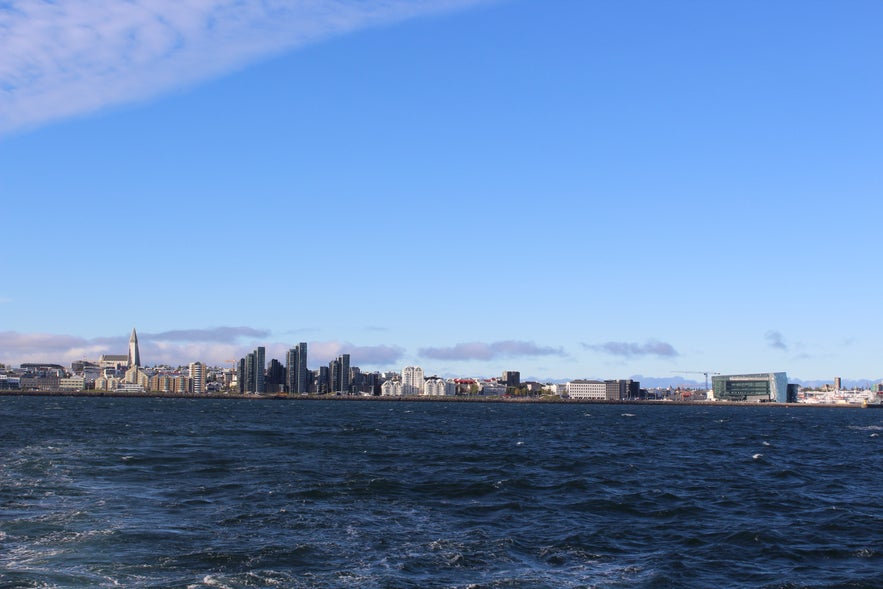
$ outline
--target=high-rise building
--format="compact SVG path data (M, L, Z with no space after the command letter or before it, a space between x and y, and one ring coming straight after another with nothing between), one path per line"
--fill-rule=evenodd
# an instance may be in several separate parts
M424 373L422 368L418 366L406 366L402 372L402 395L407 396L422 395L424 391Z
M341 363L339 358L330 362L328 368L328 380L329 392L333 393L341 391Z
M254 353L255 359L255 385L254 392L259 394L266 393L265 369L266 365L265 356L265 349L262 345L256 348Z
M287 381L288 391L293 394L306 394L309 390L309 371L307 367L307 342L302 342L288 351L287 362Z
M128 358L127 367L131 368L134 366L141 366L139 349L137 336L135 328L133 328L129 341Z
M341 377L340 387L340 391L347 393L351 392L350 354L343 354L339 357Z
M244 394L247 390L247 358L241 358L238 363L237 386L239 394Z
M189 364L189 375L191 380L192 394L201 394L205 393L205 383L206 373L205 364L198 362Z
M266 374L266 391L268 392L275 393L282 392L286 384L286 371L284 366L276 359L271 359L268 366Z

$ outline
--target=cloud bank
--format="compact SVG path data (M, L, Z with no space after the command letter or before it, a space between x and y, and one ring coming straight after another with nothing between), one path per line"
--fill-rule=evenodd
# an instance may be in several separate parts
M93 112L107 106L142 100L224 74L271 55L333 36L364 28L476 4L488 0L265 0L257 3L237 0L66 0L60 3L47 0L11 0L0 4L0 134L33 127L56 119Z
M476 342L460 343L452 347L442 348L421 348L418 353L424 358L440 360L490 360L500 358L535 356L566 356L562 348L541 347L532 342L508 340L490 343Z
M652 356L656 356L666 358L677 357L679 354L671 344L654 340L649 340L643 344L628 342L618 342L612 341L600 344L582 344L583 348L589 350L626 358Z
M142 361L149 366L164 364L176 366L198 361L212 365L229 366L260 345L266 348L267 360L275 358L284 364L286 352L296 344L268 341L270 331L246 327L218 327L210 329L179 330L154 334L138 333ZM16 366L22 363L53 363L69 366L71 362L84 359L95 361L103 354L127 354L129 333L116 337L85 338L60 334L28 334L13 332L0 332L0 363ZM350 354L354 366L395 366L405 354L402 348L384 345L370 346L353 345L347 342L308 342L308 362L311 367L320 366L345 353Z

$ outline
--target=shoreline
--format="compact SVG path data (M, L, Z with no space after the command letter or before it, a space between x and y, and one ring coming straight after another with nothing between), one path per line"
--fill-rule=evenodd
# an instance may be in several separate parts
M418 396L396 397L336 395L304 395L272 394L268 395L218 394L204 394L200 395L171 393L119 393L111 391L28 391L2 390L0 397L76 397L105 398L147 398L170 399L282 401L418 402L479 403L544 404L585 405L615 405L632 406L636 405L673 406L715 406L756 407L763 406L776 407L867 408L883 408L880 404L867 405L843 403L836 404L723 401L620 400L572 399L533 397L527 398L507 397L455 396Z

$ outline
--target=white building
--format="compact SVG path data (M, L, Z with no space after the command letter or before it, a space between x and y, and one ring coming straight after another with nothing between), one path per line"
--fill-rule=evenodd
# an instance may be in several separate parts
M382 383L381 388L381 396L402 396L402 382L395 380L387 380Z
M406 366L402 372L402 395L407 396L424 395L424 373L422 368L418 366Z
M446 381L439 378L430 378L425 380L424 389L424 394L427 396L452 396L456 395L457 385L453 380Z
M568 396L572 399L595 400L606 400L606 385L604 381L592 380L575 380L567 383L567 390Z

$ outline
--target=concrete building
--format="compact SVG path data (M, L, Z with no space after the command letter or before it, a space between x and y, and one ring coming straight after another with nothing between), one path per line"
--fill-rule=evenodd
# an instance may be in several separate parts
M381 396L402 396L402 385L401 381L395 380L386 380L381 385Z
M593 380L587 380L581 379L572 381L567 383L567 392L569 397L573 399L588 400L607 400L607 387L605 381Z
M134 327L130 336L127 360L127 367L141 366L140 356L137 335Z
M735 375L721 375L712 377L712 388L714 399L720 401L776 402L784 403L788 401L788 380L785 372L777 372L775 373L766 373Z
M406 366L402 372L402 395L407 396L422 395L424 392L424 373L422 368L418 366Z
M452 379L447 381L440 378L430 378L425 380L424 385L424 395L429 396L452 396L456 395L457 385Z
M301 342L287 353L286 372L288 392L292 394L306 394L309 390L309 381L307 363L307 342Z
M205 394L206 376L206 368L204 364L199 362L189 364L189 373L191 381L192 393L195 394Z

